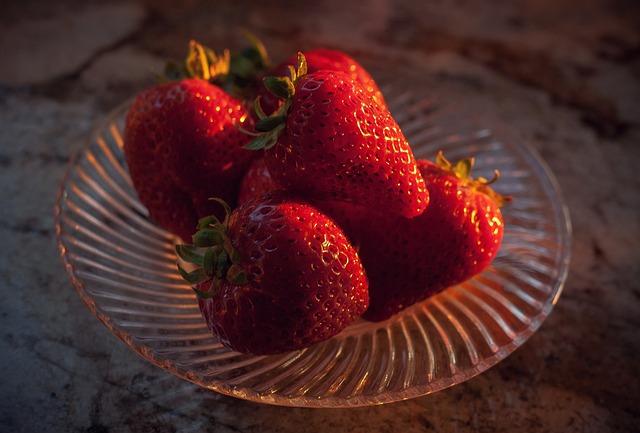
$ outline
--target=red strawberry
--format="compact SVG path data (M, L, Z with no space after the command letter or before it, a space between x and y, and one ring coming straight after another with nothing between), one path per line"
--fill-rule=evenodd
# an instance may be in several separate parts
M199 218L212 213L217 208L208 198L216 196L235 204L239 181L257 154L243 148L249 140L236 126L236 122L240 124L253 125L253 120L244 103L228 94L218 87L200 79L194 78L160 84L139 93L128 112L124 133L124 153L132 180L141 202L148 210L151 218L167 230L187 240L195 232Z
M178 246L177 251L181 258L200 266L191 272L181 271L186 280L196 285L199 306L208 326L221 342L232 350L257 354L281 353L306 347L334 336L361 315L368 305L368 284L358 256L340 228L332 220L310 204L283 191L273 191L255 197L237 208L222 222L214 218L203 219L194 238L195 246Z
M380 105L386 105L383 95L374 79L366 69L352 57L344 52L337 50L325 48L316 48L303 53L306 59L308 73L314 73L323 70L341 71L347 73L354 81L359 81L366 90L372 94L376 102ZM263 91L259 93L261 98L261 105L265 113L272 113L280 107L281 100L263 87ZM295 68L298 62L298 54L291 56L268 72L268 76L286 76L290 67Z
M286 101L277 114L267 117L259 110L259 104L253 104L261 119L256 125L257 137L246 147L252 149L265 149L265 161L271 175L283 188L315 200L335 200L377 208L384 208L395 214L411 217L421 214L428 204L428 193L422 177L417 168L411 148L386 107L379 105L362 85L343 72L322 71L307 75L304 58L301 54L299 66L292 81L287 76L264 81L274 93L284 97Z
M254 196L269 191L281 189L279 186L271 176L262 157L254 160L242 179L237 201L238 205L240 205L244 203Z
M494 192L486 179L473 179L468 176L473 164L473 159L465 159L453 166L439 153L436 164L423 160L418 160L418 166L428 185L430 196L430 204L423 214L413 219L396 218L387 213L361 215L359 227L360 248L359 253L367 271L370 284L370 307L362 317L372 321L383 320L411 305L456 284L463 282L484 270L495 257L501 244L504 228L500 207L507 199Z
M361 217L367 213L368 209L361 206L350 205L349 203L326 200L315 200L309 202L336 221L352 243L357 248L359 241L357 235L359 226L361 223ZM257 195L270 191L283 190L271 176L262 157L254 161L246 173L242 180L237 202L240 205Z
M226 51L219 57L210 49L194 41L190 41L188 54L183 64L168 63L165 73L169 81L140 92L129 110L124 129L124 152L133 184L143 205L148 209L151 218L164 228L186 240L195 232L199 218L212 213L217 208L208 198L220 197L234 204L240 179L256 155L243 149L249 139L237 130L236 123L252 126L254 121L244 101L233 95L254 92L255 83L267 63L265 49L257 39L249 35L252 45L239 52Z

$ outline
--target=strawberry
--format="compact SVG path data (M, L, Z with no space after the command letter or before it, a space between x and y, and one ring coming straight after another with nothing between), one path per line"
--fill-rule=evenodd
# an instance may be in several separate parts
M147 209L151 218L162 227L184 239L189 239L196 230L198 219L213 212L216 208L208 198L217 196L234 204L241 177L257 155L244 149L249 140L235 125L243 124L249 127L255 122L246 103L222 89L220 80L232 75L229 71L229 52L220 57L193 41L183 71L177 71L175 66L170 70L178 79L156 85L139 93L133 102L127 115L124 131L124 153L133 185L141 202Z
M327 200L314 200L309 202L333 219L337 223L357 249L359 243L358 232L358 226L362 223L361 218L369 210L361 206L350 205L349 203ZM263 158L255 159L242 180L237 202L241 204L247 201L254 196L270 191L279 190L283 190L271 176L267 168Z
M258 354L280 353L304 348L334 336L361 315L368 305L368 283L359 258L341 230L331 219L307 202L284 191L272 191L254 197L233 211L226 205L226 217L222 222L214 217L201 219L199 229L193 238L195 245L178 245L177 252L182 259L198 266L189 272L179 267L184 278L195 286L200 310L210 330L228 348L240 352Z
M237 200L238 205L239 205L247 201L254 196L269 191L280 189L280 187L271 176L263 158L258 158L253 161L251 165L244 175L241 182Z
M343 72L325 70L307 75L305 58L301 53L297 70L291 70L292 77L272 77L264 82L275 94L284 98L285 102L276 114L267 117L260 108L259 103L254 104L259 120L255 127L255 137L246 148L265 150L264 158L270 174L283 188L314 200L335 200L376 208L383 207L396 214L411 217L421 214L428 204L428 193L423 179L417 168L411 148L387 108L377 103L371 94L362 85Z
M242 101L231 96L218 87L203 80L194 78L160 84L138 94L127 115L124 133L124 153L132 181L141 202L148 210L151 218L161 226L184 239L190 239L197 226L198 219L213 212L215 208L208 198L216 196L234 203L237 193L237 186L255 155L243 149L249 139L236 128L236 123L252 125L252 117Z
M366 90L372 94L377 104L386 106L385 99L376 82L367 70L351 56L342 51L326 48L318 48L303 52L307 63L307 73L314 73L323 70L341 71L347 73L352 79L361 83ZM278 109L281 102L282 101L262 86L262 90L259 94L261 98L261 104L262 108L265 113L272 113ZM298 60L298 55L296 54L289 57L267 73L268 76L285 76L288 72L290 67L296 67Z
M504 226L500 208L509 199L498 194L489 187L490 182L483 178L474 179L469 176L474 159L465 159L452 166L440 153L435 164L425 160L418 160L418 166L428 185L430 196L430 204L423 214L413 219L398 218L386 213L361 213L358 224L360 245L359 253L367 271L370 285L370 306L363 316L366 320L377 321L384 320L403 309L449 287L460 283L479 273L489 265L498 252L504 232Z

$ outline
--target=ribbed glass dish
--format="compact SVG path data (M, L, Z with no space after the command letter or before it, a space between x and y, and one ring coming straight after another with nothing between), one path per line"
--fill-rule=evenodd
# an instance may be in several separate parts
M304 350L273 356L252 356L229 351L210 334L199 312L193 291L177 273L173 237L150 222L133 189L122 154L122 130L128 103L115 108L93 132L83 149L71 163L61 183L55 209L55 225L60 254L74 287L93 314L114 334L150 362L196 384L221 393L253 401L285 406L318 407L353 407L387 403L432 393L462 382L492 367L525 342L540 326L557 302L566 278L570 253L571 230L567 210L552 174L532 149L452 106L441 106L437 100L396 86L383 87L390 108L412 146L417 158L433 158L440 148L450 160L472 155L476 157L475 175L490 178L497 167L502 175L496 186L498 192L514 196L514 200L503 208L506 230L500 254L486 271L472 280L449 289L382 323L357 322L334 338Z

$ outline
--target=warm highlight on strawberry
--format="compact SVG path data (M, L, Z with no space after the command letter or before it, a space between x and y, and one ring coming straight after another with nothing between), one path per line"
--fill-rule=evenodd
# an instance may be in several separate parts
M161 84L140 93L132 104L126 119L124 134L124 153L132 181L141 202L148 210L151 218L161 226L187 241L197 228L198 219L213 212L218 208L208 199L218 197L235 204L240 180L256 155L243 149L248 141L247 137L237 129L236 124L252 125L252 117L244 102L231 96L218 87L200 79L193 78Z
M165 74L171 79L137 94L126 118L123 149L133 185L152 220L184 241L176 247L181 275L193 287L202 316L213 335L230 350L263 356L302 349L334 337L357 319L382 321L449 287L463 282L483 271L497 257L505 226L500 208L508 200L491 189L495 179L472 178L473 157L452 164L440 153L435 162L416 160L410 146L388 108L380 89L368 72L350 56L338 50L316 49L290 57L270 70L267 53L260 41L248 34L251 44L247 49L217 53L192 40L185 62L170 64Z
M181 270L186 280L196 285L199 307L211 331L229 348L236 351L257 354L273 354L304 348L334 336L359 317L368 306L368 285L364 270L354 249L336 223L312 205L284 191L274 191L254 197L236 209L223 221L213 218L203 219L194 238L195 246L178 246L177 251L184 260L198 266L194 271Z
M254 104L260 119L256 125L255 139L246 147L265 150L265 161L271 175L283 188L310 199L344 201L349 203L377 208L382 207L394 214L409 217L420 215L428 205L429 197L423 178L417 169L412 151L402 132L386 107L380 105L362 85L343 72L325 71L307 74L305 58L301 54L297 70L291 70L292 77L275 77L264 81L271 91L285 100L284 104L276 114L268 116L261 112L259 104Z
M427 183L430 192L431 202L423 214L413 219L398 217L386 212L335 201L315 201L314 205L336 221L359 252L369 279L370 305L363 318L373 321L384 320L406 308L447 288L473 277L489 265L498 252L504 231L504 226L500 209L510 198L499 195L490 186L496 179L474 179L470 176L474 158L464 159L453 165L440 153L435 164L426 160L417 160L418 166ZM253 194L280 188L270 176L262 160L256 160L244 182L253 186Z
M127 115L124 131L124 152L132 182L140 200L149 212L151 219L170 232L188 241L196 229L199 218L212 213L217 208L209 199L217 196L234 205L240 180L256 155L243 149L249 140L238 130L237 125L252 127L254 120L245 100L233 95L253 94L258 77L266 66L266 54L261 43L251 37L252 45L239 52L224 51L220 56L196 41L190 41L188 53L183 63L169 62L162 83L140 92L135 99Z

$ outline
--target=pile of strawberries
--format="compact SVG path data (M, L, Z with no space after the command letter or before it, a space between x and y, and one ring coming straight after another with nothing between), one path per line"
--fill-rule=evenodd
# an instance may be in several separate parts
M492 191L489 180L471 178L472 157L452 164L440 153L435 161L416 160L410 146L389 111L382 93L369 73L351 57L339 50L319 49L296 54L274 67L269 66L265 48L254 37L249 48L220 55L193 41L184 64L171 63L165 81L138 94L129 111L124 132L124 152L133 184L152 220L186 242L176 247L181 275L194 287L200 310L210 330L231 350L257 354L271 354L304 348L334 336L358 318L379 322L430 296L476 275L492 261L500 246L504 228L500 207L507 199Z

